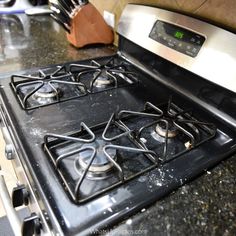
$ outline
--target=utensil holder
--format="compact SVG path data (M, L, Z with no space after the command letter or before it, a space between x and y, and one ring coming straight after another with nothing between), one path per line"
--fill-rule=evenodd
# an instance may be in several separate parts
M102 44L109 44L113 43L114 37L113 31L112 31L111 27L107 25L107 24L100 13L99 12L91 3L89 3L79 8L78 9L75 14L71 21L71 24L70 33L67 33L67 38L70 43L76 47L80 48L86 45L93 44L101 43Z

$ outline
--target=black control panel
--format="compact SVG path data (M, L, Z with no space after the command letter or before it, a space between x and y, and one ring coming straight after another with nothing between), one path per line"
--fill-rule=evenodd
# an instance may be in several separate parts
M194 32L185 29L175 25L161 21L157 20L159 21L156 21L153 27L149 36L149 37L162 44L163 44L168 47L176 50L187 55L192 57L196 57L202 46L205 40L205 37Z

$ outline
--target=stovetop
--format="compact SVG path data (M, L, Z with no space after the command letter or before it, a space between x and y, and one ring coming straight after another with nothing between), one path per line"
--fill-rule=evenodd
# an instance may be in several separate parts
M72 235L77 232L87 234L92 230L107 227L150 204L192 178L197 174L218 162L226 155L233 151L232 147L235 143L235 134L229 126L189 99L165 86L133 66L133 71L136 75L137 83L97 93L90 93L85 96L29 110L24 110L7 79L2 82L4 88L1 93L13 132L16 136L18 147L33 179L33 183L37 188L49 214L55 215L63 231ZM96 166L89 166L96 156L94 149L100 156ZM106 61L110 57L95 59L99 61ZM109 171L97 171L101 166ZM181 146L175 147L176 142L181 142ZM167 125L171 127L166 134ZM81 214L85 217L76 217ZM123 57L118 56L122 62ZM182 124L183 120L188 124ZM95 142L94 137L99 138ZM70 167L66 166L69 161ZM97 144L99 150L95 149ZM108 157L109 161L103 157Z
M145 49L121 35L119 39L119 52L114 56L69 63L23 72L1 81L1 100L5 116L14 137L14 142L17 151L24 164L26 172L46 214L47 214L54 233L61 232L67 235L90 234L104 228L108 228L146 207L203 172L236 151L236 138L235 127L236 113L233 109L236 99L235 93L216 85ZM198 56L202 54L200 49Z

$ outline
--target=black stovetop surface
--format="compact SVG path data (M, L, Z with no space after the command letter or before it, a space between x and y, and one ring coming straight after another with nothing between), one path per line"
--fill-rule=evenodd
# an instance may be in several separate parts
M137 69L139 82L134 85L108 90L103 92L82 97L28 111L23 110L20 105L9 84L9 78L2 81L1 93L7 113L8 119L12 120L12 128L17 141L19 151L20 151L35 185L49 215L55 215L63 232L67 235L71 235L79 233L84 234L88 234L97 229L108 227L113 224L120 221L167 194L171 191L215 164L230 154L235 151L235 133L230 125L223 122L216 116L208 112L202 107L194 103L188 98L156 81ZM77 132L80 130L80 123L85 121L88 126L93 126L108 120L113 112L124 109L141 111L147 101L156 105L167 102L171 96L175 103L185 109L191 108L198 119L215 124L217 128L216 136L208 142L168 163L157 168L116 188L105 194L88 202L78 204L73 202L69 195L64 189L60 181L60 179L48 157L43 150L44 136L48 133L63 134Z

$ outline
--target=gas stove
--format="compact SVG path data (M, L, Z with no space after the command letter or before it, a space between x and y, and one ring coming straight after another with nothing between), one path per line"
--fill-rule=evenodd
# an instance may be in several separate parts
M7 158L12 160L17 175L21 184L14 188L12 198L13 206L28 205L32 214L21 223L21 231L23 235L43 234L68 235L85 235L98 234L138 212L218 163L225 158L236 151L236 114L233 108L236 104L236 90L234 81L235 71L232 71L232 63L236 61L234 49L229 52L228 63L220 67L216 65L225 55L221 47L216 44L221 39L227 40L229 49L236 38L233 34L209 24L183 15L156 8L132 4L127 6L122 15L118 26L119 42L118 51L115 55L88 60L51 66L17 73L3 80L1 90L1 114L3 122L2 130L7 143L6 150ZM206 57L213 62L206 66ZM225 72L224 79L218 78Z

